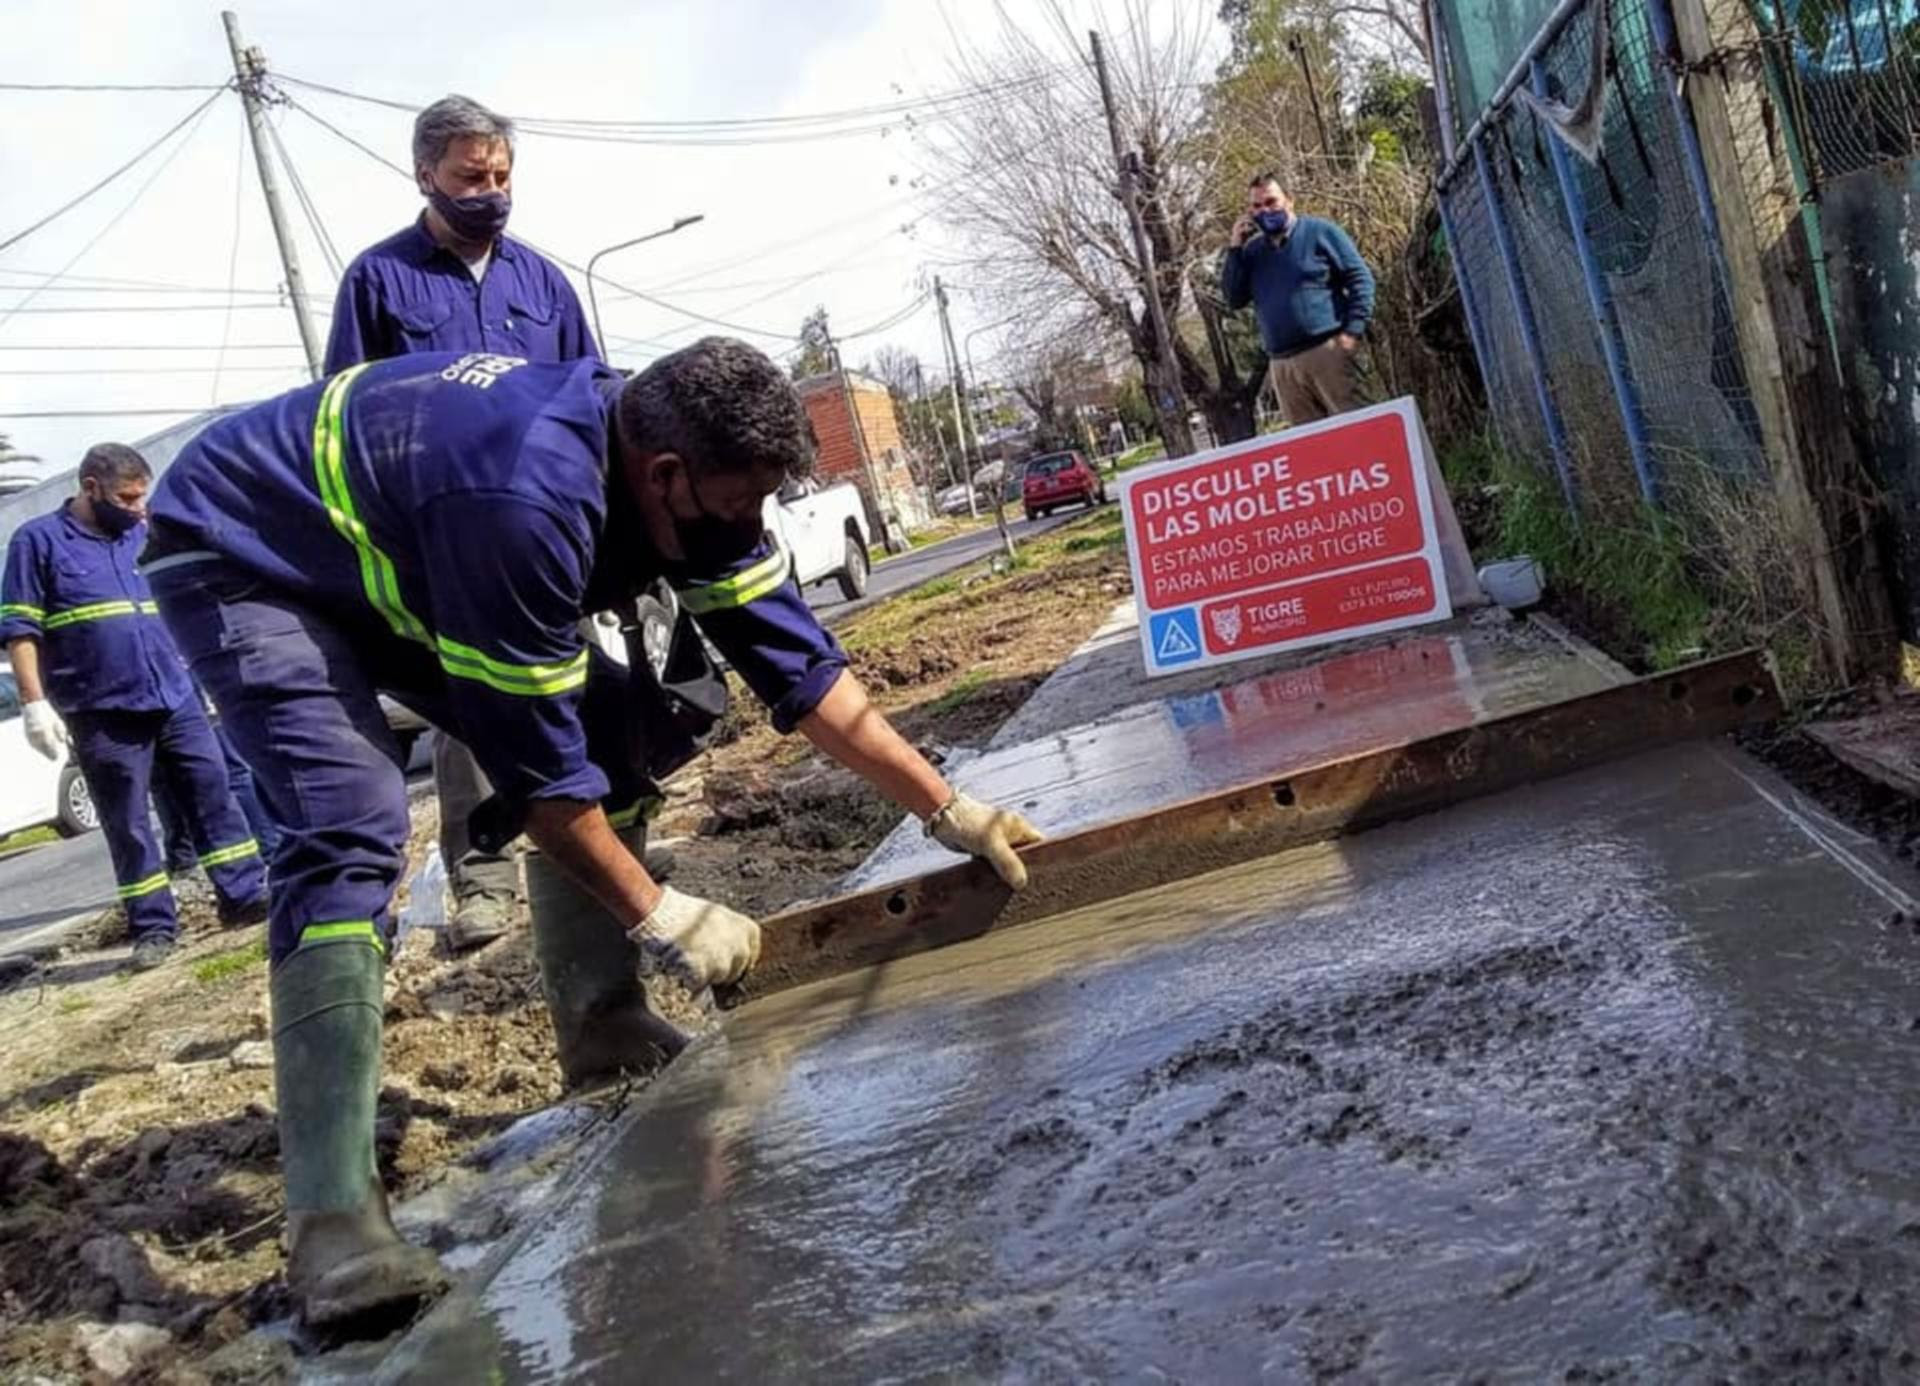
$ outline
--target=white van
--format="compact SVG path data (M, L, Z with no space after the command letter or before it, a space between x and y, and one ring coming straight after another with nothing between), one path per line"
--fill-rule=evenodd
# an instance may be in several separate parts
M11 670L0 666L0 837L43 825L53 825L62 836L72 837L97 829L98 818L82 773L68 758L50 762L27 742L18 688Z

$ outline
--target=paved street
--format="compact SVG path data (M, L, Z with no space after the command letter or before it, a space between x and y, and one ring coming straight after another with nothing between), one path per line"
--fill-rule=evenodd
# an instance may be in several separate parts
M807 590L807 599L830 627L883 597L895 595L988 556L999 543L997 531L992 526L891 559L873 568L867 595L858 602L848 603L831 580ZM1031 522L1017 518L1018 507L1011 507L1009 530L1016 541L1038 535L1087 512L1083 509L1068 510Z
M112 874L103 836L93 833L76 839L60 841L0 859L0 952L29 940L35 931L63 919L105 908L115 899ZM988 556L998 543L997 531L990 527L882 563L872 571L868 595L857 603L846 602L832 582L809 589L808 598L830 626L883 597L894 595ZM1013 520L1010 527L1016 541L1042 533L1085 512L1073 509L1037 521Z
M112 869L103 834L94 832L77 838L62 840L0 858L0 954L36 942L35 935L47 926L108 907L115 899ZM413 793L421 793L427 782L429 760L425 749L418 749L410 764L409 780Z
M103 836L97 832L20 852L0 860L0 952L25 940L34 930L71 916L97 910L113 903L115 886Z

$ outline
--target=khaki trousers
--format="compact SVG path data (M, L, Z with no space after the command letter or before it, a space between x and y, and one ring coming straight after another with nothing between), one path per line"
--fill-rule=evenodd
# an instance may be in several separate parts
M1284 358L1270 360L1270 378L1288 426L1304 424L1341 414L1365 404L1364 374L1358 349L1350 353L1340 346L1337 335L1313 347Z

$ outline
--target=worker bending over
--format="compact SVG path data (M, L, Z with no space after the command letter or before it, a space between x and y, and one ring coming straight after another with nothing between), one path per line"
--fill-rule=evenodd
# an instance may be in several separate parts
M535 896L534 941L564 1063L596 1034L642 1033L606 1001L616 960L638 954L698 985L739 979L758 957L759 926L734 910L657 885L635 850L650 721L626 716L614 663L588 654L578 624L664 575L782 732L796 729L924 822L943 845L986 858L1016 888L1026 876L1013 848L1038 839L1024 819L958 795L869 702L839 646L804 604L785 552L762 529L762 501L809 461L803 410L782 372L763 354L737 341L710 337L663 359L628 382L598 361L538 365L505 355L416 355L354 368L213 424L180 456L158 490L146 564L162 613L288 837L276 861L270 949L276 1076L290 1243L289 1281L310 1325L337 1329L436 1292L438 1263L394 1233L374 1165L374 1125L390 900L404 868L409 814L398 749L375 696L386 690L471 746L514 823L602 908L597 928L559 933Z

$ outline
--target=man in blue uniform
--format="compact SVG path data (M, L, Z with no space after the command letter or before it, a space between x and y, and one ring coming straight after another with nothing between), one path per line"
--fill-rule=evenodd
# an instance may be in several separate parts
M145 538L144 507L152 470L136 451L118 444L102 444L88 451L79 468L80 493L55 512L21 525L8 546L0 603L0 628L19 687L28 739L53 760L70 744L96 806L128 918L135 966L154 967L176 947L178 923L164 858L148 808L156 772L183 814L193 845L217 892L222 923L240 925L267 917L261 855L230 793L224 760L201 704L135 563Z
M707 338L626 381L596 361L542 366L499 355L423 355L363 366L215 423L188 447L160 485L146 564L162 612L289 837L276 864L270 955L281 1144L289 1210L290 1283L310 1324L339 1330L435 1292L438 1266L392 1231L373 1161L388 905L405 863L406 797L395 742L375 698L384 689L472 745L517 826L600 907L593 930L536 908L533 939L563 1056L587 1027L643 1035L632 1009L604 1006L610 957L647 960L697 986L739 978L758 957L759 926L723 905L659 886L618 830L632 819L657 724L625 718L611 660L591 663L578 623L663 575L783 732L797 730L921 819L944 846L984 857L1017 889L1027 874L1013 848L1038 839L1024 819L960 795L873 710L839 646L804 604L787 555L762 529L762 502L809 457L803 408L776 364L744 343Z
M430 351L491 352L543 363L597 356L578 298L560 270L531 248L503 234L510 212L514 148L512 123L464 96L448 95L421 111L414 125L412 151L417 183L428 204L415 223L362 253L349 267L339 287L325 365L329 376L362 362ZM440 808L441 848L449 879L448 941L457 951L477 947L507 932L520 900L519 861L510 848L490 852L472 844L468 819L491 791L470 749L442 732L433 741L434 773Z

